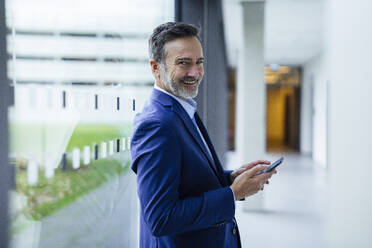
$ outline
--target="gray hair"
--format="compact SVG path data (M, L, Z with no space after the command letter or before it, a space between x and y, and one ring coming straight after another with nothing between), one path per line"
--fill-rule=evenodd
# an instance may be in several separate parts
M164 46L166 42L179 38L186 37L196 37L200 42L201 40L199 35L200 33L200 29L193 25L180 22L168 22L158 26L154 29L152 34L149 39L149 53L150 59L152 59L159 63L163 63L166 55L164 50Z

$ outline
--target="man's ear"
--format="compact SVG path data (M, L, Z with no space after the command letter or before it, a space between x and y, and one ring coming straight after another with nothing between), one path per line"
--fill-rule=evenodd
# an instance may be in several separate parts
M160 64L154 60L152 59L151 58L150 63L151 69L154 76L155 76L156 80L159 80L160 78Z

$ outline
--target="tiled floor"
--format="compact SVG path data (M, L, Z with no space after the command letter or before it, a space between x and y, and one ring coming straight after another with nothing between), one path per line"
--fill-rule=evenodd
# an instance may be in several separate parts
M267 185L262 196L263 200L263 208L257 211L247 210L251 202L237 202L236 216L240 231L243 247L256 248L290 248L294 247L307 248L318 248L325 247L325 214L327 210L327 178L326 170L312 161L311 158L292 153L293 154L284 154L285 160L278 170L278 174L274 175L270 181L270 185ZM267 158L272 162L281 156L274 154L269 154ZM233 168L231 164L234 159L234 154L229 154L228 157L229 164L228 168Z

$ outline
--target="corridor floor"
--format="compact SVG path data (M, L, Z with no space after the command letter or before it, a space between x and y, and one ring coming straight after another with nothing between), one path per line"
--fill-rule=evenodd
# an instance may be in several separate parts
M270 180L270 184L265 186L265 191L256 197L261 198L264 206L259 210L254 207L254 199L241 202L237 202L236 217L239 226L243 247L256 248L290 248L294 247L309 248L320 248L325 247L325 221L327 209L327 177L326 170L312 161L310 157L303 156L293 153L284 154L285 159L282 165L278 166L278 173ZM234 168L234 153L230 153L227 158L229 170ZM273 161L283 155L270 153L266 159Z

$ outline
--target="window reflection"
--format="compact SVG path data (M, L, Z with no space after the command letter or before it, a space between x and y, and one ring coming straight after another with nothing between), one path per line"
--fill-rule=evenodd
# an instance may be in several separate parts
M152 88L152 77L147 58L147 39L153 28L163 22L173 20L173 1L131 1L115 0L101 1L73 0L57 1L35 0L31 1L14 0L7 1L8 49L9 54L8 73L15 90L15 104L9 111L10 147L10 158L16 169L15 177L16 185L11 193L10 212L11 247L137 247L137 203L135 179L129 170L129 149L132 118L142 107Z

